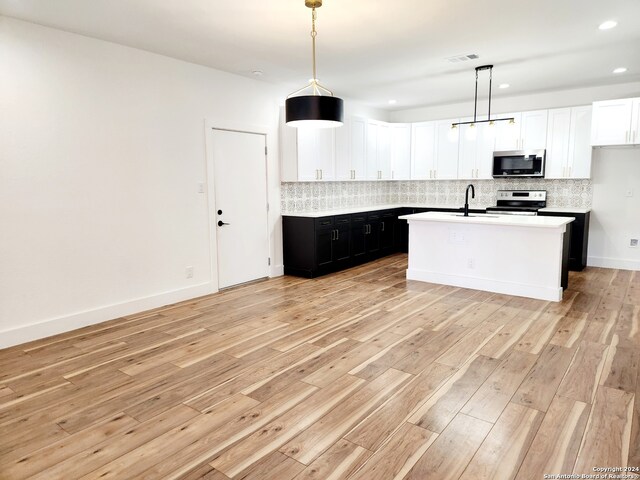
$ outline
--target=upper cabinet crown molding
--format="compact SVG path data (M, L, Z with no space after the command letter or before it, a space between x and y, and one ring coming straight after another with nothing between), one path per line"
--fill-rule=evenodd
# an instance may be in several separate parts
M591 146L608 146L631 145L640 144L640 98L629 98L623 99L593 102L593 116L591 130Z

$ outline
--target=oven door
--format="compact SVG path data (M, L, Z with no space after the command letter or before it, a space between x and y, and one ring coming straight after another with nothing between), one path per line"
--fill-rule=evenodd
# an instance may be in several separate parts
M500 178L516 176L521 177L544 177L545 159L545 150L531 150L529 151L504 151L494 152L493 157L493 167L492 174L494 178Z

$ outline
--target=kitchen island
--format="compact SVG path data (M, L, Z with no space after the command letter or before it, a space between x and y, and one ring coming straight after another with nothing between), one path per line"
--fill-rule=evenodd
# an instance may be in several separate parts
M568 281L568 258L570 235L570 224L575 219L567 217L553 217L479 214L466 217L459 213L426 212L398 217L409 222L409 254L407 279L455 286L552 301L560 301Z

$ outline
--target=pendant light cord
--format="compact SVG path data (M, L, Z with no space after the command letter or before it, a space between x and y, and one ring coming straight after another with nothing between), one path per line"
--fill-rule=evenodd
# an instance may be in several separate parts
M313 77L312 75L313 91L315 95L319 94L317 86L316 67L316 38L317 34L315 26L316 16L316 10L314 6L312 9L312 28L311 32L312 44L312 61Z

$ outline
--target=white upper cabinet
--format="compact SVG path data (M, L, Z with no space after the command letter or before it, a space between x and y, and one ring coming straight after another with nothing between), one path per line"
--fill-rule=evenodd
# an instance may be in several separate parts
M637 113L639 99L634 97L633 99L624 99L595 102L593 104L593 115L591 133L591 145L595 146L618 145L623 145L636 143L640 143L640 136L638 133L637 119L638 113L636 114L635 131L632 127L634 108Z
M336 179L340 181L361 180L365 180L366 150L366 120L358 117L352 117L345 120L344 125L335 129L336 153Z
M459 128L452 128L452 123L456 123L460 119L451 119L449 120L439 121L435 122L435 161L433 175L432 179L458 179Z
M571 108L549 109L548 124L548 138L546 154L545 177L553 179L561 178L565 178L566 174L569 151L571 116Z
M568 166L569 170L567 175L571 178L591 178L592 149L590 142L590 136L592 120L592 106L583 106L571 108L571 124Z
M634 98L632 106L632 118L630 138L630 143L635 144L640 144L640 98Z
M424 179L433 179L433 172L435 169L435 122L421 122L412 124L411 139L412 137L411 148L411 179L417 180Z
M391 180L390 136L390 131L389 124L380 121L372 120L366 120L366 180Z
M589 105L580 107L566 108L549 110L549 117L545 177L553 179L566 178L590 178L591 170L592 149L589 141L591 128L591 115L592 109Z
M343 181L353 180L353 174L351 148L351 119L345 117L343 126L335 129L335 174L336 180Z
M295 128L287 126L284 122L284 108L281 112L280 143L281 167L281 181L331 181L336 179L335 174L335 129Z
M521 118L521 113L508 113L495 116L498 118L514 118L514 122L502 121L494 123L494 127L496 131L495 138L495 151L508 151L519 150L520 140Z
M496 122L494 125L496 129L495 146L495 151L543 149L546 147L547 125L547 110L539 110L520 113L514 113L501 115L497 115L498 118L505 118L514 117L514 123L504 121Z
M411 177L411 124L390 124L390 149L391 171L391 178L397 180L409 180Z
M535 111L523 112L521 116L520 143L520 149L524 150L541 149L546 149L547 131L547 120L548 110L540 110Z
M467 125L460 125L458 176L459 179L491 179L492 169L493 154L495 143L496 126L485 123L479 123L473 126ZM469 121L473 119L464 119L461 121Z

